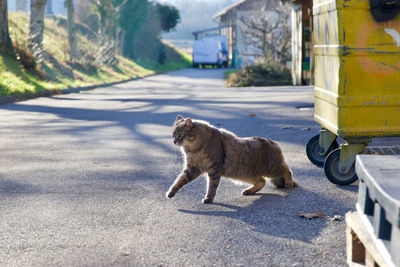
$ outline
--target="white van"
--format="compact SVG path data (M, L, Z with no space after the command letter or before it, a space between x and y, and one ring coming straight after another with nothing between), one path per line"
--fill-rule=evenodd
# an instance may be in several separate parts
M218 35L214 36L210 36L199 40L195 40L193 44L193 67L206 66L208 65L222 67L222 66L227 67L228 65L228 49L227 40L225 36Z

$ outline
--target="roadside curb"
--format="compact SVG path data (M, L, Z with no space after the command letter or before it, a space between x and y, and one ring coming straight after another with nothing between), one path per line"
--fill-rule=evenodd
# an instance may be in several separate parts
M17 94L8 96L0 97L0 105L12 103L41 97L47 97L55 95L65 94L76 93L83 91L93 90L93 89L106 87L123 83L138 80L149 77L165 73L166 72L160 72L143 76L134 78L130 78L125 80L118 81L107 83L93 85L81 87L72 87L63 89L47 90L47 89L39 92L33 93Z

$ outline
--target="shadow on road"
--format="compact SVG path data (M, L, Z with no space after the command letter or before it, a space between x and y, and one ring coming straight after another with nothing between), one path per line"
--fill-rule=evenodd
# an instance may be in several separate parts
M22 192L25 194L41 193L39 192L41 192L40 188L29 183L24 183L16 181L10 180L0 176L0 194L18 194ZM1 198L3 196L0 196L0 200Z
M328 216L336 215L334 211L317 210L317 207L325 207L324 203L339 208L341 205L321 195L300 187L293 190L288 190L284 189L278 190L278 193L260 193L253 196L248 196L256 199L250 205L243 207L236 205L224 203L214 203L205 207L201 206L197 206L197 210L178 209L180 212L193 215L197 215L228 218L241 221L251 226L255 232L270 236L289 239L293 239L308 243L311 243L312 239L320 235L320 232L327 226L326 218L319 218L308 220L300 217L299 214L320 212L324 213Z
M146 89L148 94L146 97L135 96L135 90L124 89L115 91L112 97L108 98L106 93L89 92L89 97L76 94L72 97L66 96L58 96L53 98L50 106L25 102L4 105L0 106L4 110L52 114L61 118L92 122L112 122L113 126L117 125L122 126L130 130L134 137L152 145L156 145L167 152L171 152L170 148L154 139L154 136L138 130L138 125L151 124L170 127L178 114L197 119L206 120L219 127L223 127L234 132L239 136L262 136L290 143L298 143L300 139L286 135L282 135L282 128L287 127L289 132L293 129L299 129L313 123L312 120L299 120L291 114L284 114L276 109L283 107L291 109L293 113L299 112L295 107L311 104L303 101L293 101L289 102L258 98L257 100L244 100L227 96L214 97L205 95L196 95L193 91L189 93L186 88L174 88L173 90L159 91L153 95L150 89ZM72 126L62 130L62 134L78 135L107 128L110 125L81 125L76 127ZM116 104L117 108L109 109L93 108L103 106L107 107ZM279 97L279 89L271 89L277 91L270 96ZM250 112L257 112L257 117L249 117ZM88 102L90 107L80 104L81 101ZM90 104L97 102L97 106L90 106ZM162 134L169 137L170 132ZM239 89L233 89L232 95ZM115 98L115 95L121 95L121 98ZM32 125L26 125L27 131ZM45 123L60 122L56 120ZM299 144L303 144L308 140L304 140ZM110 92L115 89L109 88Z
M177 114L208 121L218 127L226 128L241 137L250 136L261 136L288 143L303 145L307 142L308 138L300 139L299 135L309 136L310 132L299 130L314 124L312 117L300 119L292 114L299 112L295 107L309 104L309 97L298 97L287 101L281 95L294 96L299 89L291 88L224 88L222 83L216 84L206 79L198 81L192 77L204 76L204 72L194 72L185 79L179 81L180 72L155 77L77 94L62 95L4 105L0 105L0 110L8 111L7 116L26 116L24 123L8 125L10 131L21 133L33 133L33 136L70 136L71 145L84 146L107 150L110 142L121 140L135 147L140 146L140 151L132 147L129 151L133 155L123 158L114 158L105 154L100 155L92 162L101 161L113 165L119 165L115 160L126 160L126 164L140 166L146 165L152 169L161 161L166 162L156 153L163 153L164 157L170 157L180 161L175 165L180 165L183 160L178 155L178 149L173 146L170 130ZM36 153L36 149L50 149L58 146L43 138L43 144L33 144L30 148ZM48 153L28 160L47 160L46 167L55 161L50 150ZM115 135L115 128L127 130L121 135ZM126 148L113 146L112 149L125 152ZM137 182L147 175L134 175ZM252 117L248 115L254 112L258 116ZM10 150L19 148L9 147ZM60 157L61 161L66 159Z

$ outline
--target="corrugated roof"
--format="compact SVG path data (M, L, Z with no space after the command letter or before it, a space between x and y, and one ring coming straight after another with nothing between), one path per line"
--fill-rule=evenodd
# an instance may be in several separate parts
M223 9L215 15L213 16L213 20L214 19L221 16L226 14L227 13L231 10L239 6L245 2L249 1L247 0L242 0L229 6Z

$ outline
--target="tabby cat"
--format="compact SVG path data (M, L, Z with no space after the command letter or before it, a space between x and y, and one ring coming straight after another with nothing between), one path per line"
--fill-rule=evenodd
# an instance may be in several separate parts
M188 119L178 115L173 127L173 132L174 144L183 148L182 150L185 155L185 168L175 181L166 194L167 198L172 198L178 191L178 190L204 173L208 173L208 181L206 197L201 202L210 203L213 201L222 176L246 183L252 185L241 193L244 195L251 195L263 188L266 182L265 178L271 178L271 183L278 187L292 188L299 185L292 178L292 173L285 161L281 149L277 143L269 139L257 137L239 138L232 133L224 129L217 128L204 121Z

